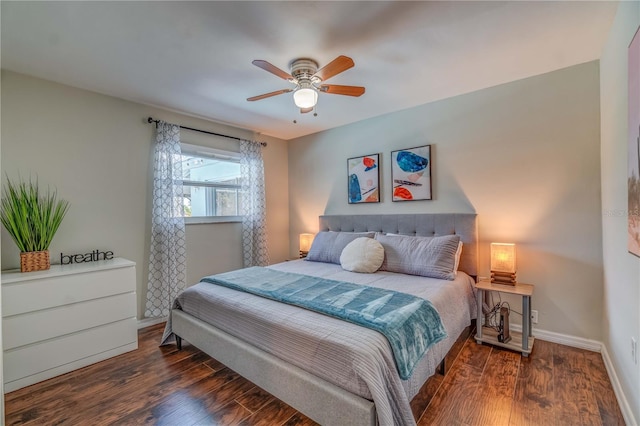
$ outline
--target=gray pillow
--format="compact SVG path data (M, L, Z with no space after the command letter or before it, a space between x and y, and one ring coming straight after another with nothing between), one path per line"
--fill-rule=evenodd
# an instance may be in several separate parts
M315 237L308 254L305 260L320 262L340 264L340 257L344 248L352 241L362 237L373 238L376 233L353 233L343 232L323 231L318 233Z
M455 259L460 239L459 235L452 235L433 237L393 236L387 236L379 233L374 237L384 246L385 258L380 270L451 280L455 279Z

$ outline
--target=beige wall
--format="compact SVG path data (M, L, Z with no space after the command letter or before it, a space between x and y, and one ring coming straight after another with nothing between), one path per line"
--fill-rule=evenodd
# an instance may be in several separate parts
M96 249L110 249L118 256L131 259L137 263L138 311L140 318L144 312L148 268L151 158L154 128L145 121L147 115L193 127L239 137L253 138L251 132L143 105L2 70L2 129L2 172L10 177L38 177L41 184L56 187L60 196L70 201L71 207L50 248L53 262L59 263L59 253L82 253ZM195 283L201 276L233 269L242 266L240 225L236 224L187 225L188 283ZM261 137L269 146L264 149L268 212L267 223L270 253L272 262L283 261L288 257L288 237L287 143L278 139ZM2 233L2 267L6 269L19 267L19 252L4 229ZM182 137L196 143L233 149L238 143L228 139L213 138L184 130Z
M519 280L536 285L532 304L539 312L539 328L565 334L599 340L602 336L602 260L600 191L598 62L581 65L394 113L290 141L289 148L289 172L291 235L291 254L297 250L296 236L302 232L316 232L318 215L437 212L477 212L481 242L480 261L481 276L489 273L488 248L491 241L517 242ZM391 202L390 151L423 144L432 144L434 201ZM381 152L382 203L368 205L347 203L346 158ZM522 312L517 300L512 309Z
M640 342L640 260L627 252L627 146L628 142L627 123L628 87L627 49L640 23L640 2L621 2L600 62L601 66L600 91L601 95L601 152L602 186L604 279L603 326L603 341L635 419L627 419L627 424L636 424L640 419L640 366L633 361L631 354L631 337Z

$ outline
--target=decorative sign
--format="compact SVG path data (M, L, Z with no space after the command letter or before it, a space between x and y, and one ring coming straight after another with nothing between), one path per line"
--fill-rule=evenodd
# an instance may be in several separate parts
M91 262L103 260L109 260L113 259L114 253L111 251L104 251L102 252L97 249L87 253L82 254L78 254L64 255L62 252L60 255L60 264L62 265L82 263L87 262Z

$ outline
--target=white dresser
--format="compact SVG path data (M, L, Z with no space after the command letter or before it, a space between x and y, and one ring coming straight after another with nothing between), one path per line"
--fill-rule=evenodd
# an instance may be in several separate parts
M137 349L136 288L135 263L125 259L117 259L68 265L52 265L50 270L26 273L6 271L1 274L2 298L2 323L4 359L4 390L9 392L132 350Z

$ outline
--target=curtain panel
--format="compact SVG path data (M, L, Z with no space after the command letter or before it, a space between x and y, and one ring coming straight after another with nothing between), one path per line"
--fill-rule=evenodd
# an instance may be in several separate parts
M186 242L184 218L182 160L180 142L180 126L158 120L154 157L153 199L152 210L150 257L145 318L156 318L168 316L174 299L186 286Z
M269 258L267 249L266 228L266 209L264 167L262 153L262 146L257 142L242 140L240 142L242 184L240 201L243 220L243 257L244 267L257 266L265 266L269 264Z

